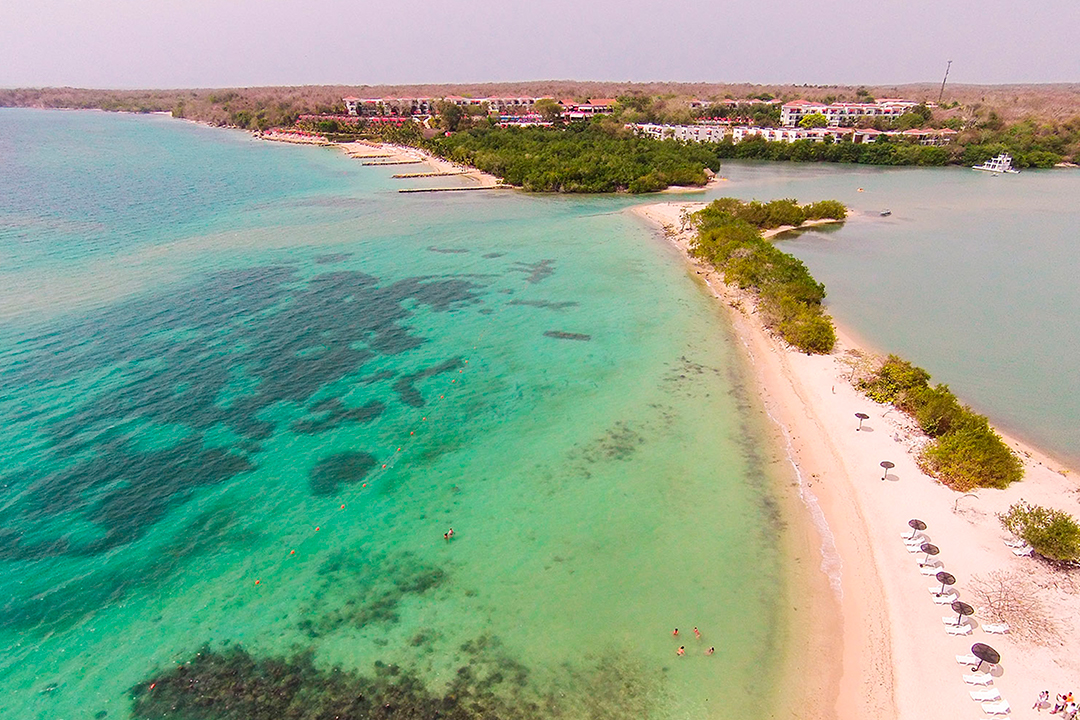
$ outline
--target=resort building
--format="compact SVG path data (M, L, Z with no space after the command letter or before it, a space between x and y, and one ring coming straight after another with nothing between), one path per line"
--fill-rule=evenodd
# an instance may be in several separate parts
M830 127L853 125L859 119L865 117L897 118L918 104L913 101L894 99L883 99L872 103L833 103L829 104L804 100L798 100L786 103L781 106L781 124L787 127L796 126L806 115L819 114L824 115Z

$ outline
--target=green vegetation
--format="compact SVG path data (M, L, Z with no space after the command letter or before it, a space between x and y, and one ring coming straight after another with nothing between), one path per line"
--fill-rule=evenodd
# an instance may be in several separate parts
M814 128L825 127L828 125L828 121L825 115L821 113L811 113L803 117L799 122L799 126L805 128Z
M949 164L952 160L950 149L945 147L923 146L914 141L881 137L874 143L832 142L818 142L811 140L799 140L792 142L768 141L759 136L751 136L735 144L729 139L712 146L720 159L749 159L779 161L852 163L873 165L938 166Z
M962 405L944 383L931 387L929 373L891 354L872 376L860 382L859 387L873 400L891 404L914 418L932 440L923 450L918 461L923 470L954 490L967 491L977 487L1003 488L1023 477L1022 463L990 426L986 418Z
M1049 559L1065 562L1080 562L1080 525L1069 514L1055 509L1029 504L1022 500L1011 506L1006 513L998 514L998 518L1004 528L1025 541L1040 555Z
M781 251L762 237L761 229L803 224L806 220L830 218L843 221L847 209L838 201L827 201L801 206L794 200L778 200L766 203L754 202L746 203L733 198L722 198L710 204L693 217L699 231L691 251L721 271L726 282L756 293L763 322L792 345L809 354L832 352L836 339L831 320L823 311L824 285L815 281L801 261Z
M566 129L538 127L526 128L476 128L428 140L422 145L435 154L453 161L473 166L502 178L507 182L536 192L624 192L637 193L657 191L672 185L704 185L708 179L706 169L719 170L719 161L707 146L637 137L627 131L596 123L573 123Z

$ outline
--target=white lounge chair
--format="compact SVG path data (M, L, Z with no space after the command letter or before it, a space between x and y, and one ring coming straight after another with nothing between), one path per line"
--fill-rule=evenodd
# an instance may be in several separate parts
M920 565L920 570L921 574L928 576L933 576L944 569L944 565L939 562L937 565Z
M917 553L921 552L921 545L928 541L924 541L917 543L907 543L906 547L909 553Z
M996 702L983 702L981 706L984 712L994 715L1004 715L1009 713L1011 709L1007 701L1003 700Z
M963 678L964 682L971 685L983 685L983 686L992 684L993 680L993 676L988 673L979 673L977 674L964 675Z
M980 659L971 654L966 655L956 655L955 657L958 664L978 665L980 663Z
M949 625L968 624L968 619L962 615L958 623L957 617L957 613L949 616L943 616L942 619L943 624Z
M1028 544L1025 540L1018 538L1010 538L1002 539L1005 545L1011 548L1017 548L1026 546Z
M995 634L1003 634L1008 632L1010 628L1007 623L984 623L980 626L985 632Z
M921 568L935 568L935 574L941 570L938 568L943 568L943 561L933 558L927 561L921 561L918 563Z
M956 636L963 636L970 635L972 631L971 625L965 624L960 625L946 625L945 630L948 634Z
M1016 548L1010 548L1013 554L1019 557L1031 556L1033 553L1033 549L1030 545L1027 545Z
M943 595L937 595L933 597L933 602L937 604L944 605L950 604L958 599L958 595L955 593L951 593Z
M989 688L981 690L976 690L968 691L973 700L978 701L991 701L1000 700L1001 698L1000 692L995 688Z

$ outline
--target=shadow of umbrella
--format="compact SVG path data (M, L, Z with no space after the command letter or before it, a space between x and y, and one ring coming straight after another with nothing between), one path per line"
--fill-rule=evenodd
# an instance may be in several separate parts
M896 466L892 461L883 461L879 464L885 471L883 475L882 480L883 481L887 479L888 471Z
M912 535L907 539L913 540L917 533L927 529L926 523L918 519L911 519L908 524L913 530Z
M993 665L998 665L1000 662L1000 654L994 648L982 643L976 643L971 646L971 653L980 660L979 665L974 669L976 673L981 667L984 662Z
M919 563L920 567L928 565L931 556L936 556L940 551L938 547L930 543L925 543L920 546L920 550L926 554L924 560Z
M859 421L859 425L856 430L859 431L862 429L862 425L864 420L869 419L869 415L861 412L856 412L855 416Z
M955 577L951 574L942 570L935 575L936 579L942 583L941 590L935 594L939 596L945 594L945 587L954 585L956 581Z
M963 617L972 615L974 612L974 608L970 605L958 600L951 603L951 608L959 614L955 624L959 626Z

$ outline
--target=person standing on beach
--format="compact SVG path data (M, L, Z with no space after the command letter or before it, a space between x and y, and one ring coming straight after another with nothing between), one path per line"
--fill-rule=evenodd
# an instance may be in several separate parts
M1036 702L1033 706L1033 709L1037 709L1040 713L1044 705L1049 705L1049 690L1041 691Z

